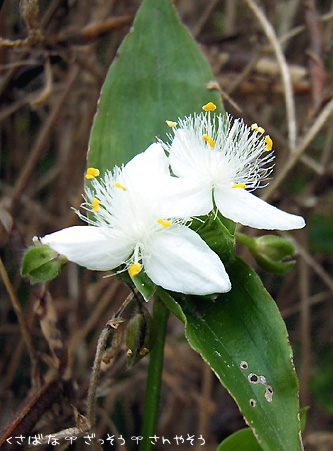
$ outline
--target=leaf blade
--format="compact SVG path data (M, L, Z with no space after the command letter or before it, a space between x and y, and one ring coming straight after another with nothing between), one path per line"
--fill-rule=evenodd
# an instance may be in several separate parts
M214 78L210 68L199 47L179 21L176 12L170 0L144 0L137 14L131 31L122 43L117 58L111 66L102 89L98 110L94 120L90 138L88 157L89 166L98 167L102 172L116 165L120 166L145 149L154 141L156 136L164 137L170 130L164 121L169 119L176 120L178 116L184 116L199 110L208 100L220 104L220 96L218 92L209 90L205 85Z
M186 318L186 335L190 344L210 365L222 383L234 398L262 448L266 450L282 451L287 449L302 450L298 409L298 384L292 361L291 349L288 344L286 328L275 303L263 287L258 276L246 263L236 257L227 269L233 285L231 292L220 295L214 303L205 303L192 297L180 303ZM267 400L265 396L268 387L273 387L272 401ZM257 379L266 383L251 383L251 375L256 375Z

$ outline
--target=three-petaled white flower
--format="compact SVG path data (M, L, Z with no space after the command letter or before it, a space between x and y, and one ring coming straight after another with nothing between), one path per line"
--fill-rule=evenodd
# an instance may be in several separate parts
M237 119L233 121L229 115L216 115L210 112L215 109L215 105L211 102L203 107L205 111L198 115L190 116L177 122L165 121L173 128L174 136L170 136L171 143L161 143L169 153L170 166L174 175L188 182L188 190L183 190L178 203L191 215L205 215L213 209L214 203L223 216L241 224L261 229L275 229L284 230L303 228L306 223L302 217L284 212L260 199L250 192L259 187L262 181L266 180L272 169L269 165L273 158L272 151L272 140L267 134L264 138L264 130L255 123L251 128L245 125L242 120Z
M87 176L92 179L91 187L86 189L84 208L90 212L88 218L78 213L91 226L73 226L40 238L41 243L46 244L75 263L93 270L112 270L124 264L133 277L143 268L149 278L156 284L170 290L190 294L202 295L229 291L231 287L229 278L220 259L196 233L185 225L187 217L174 214L179 209L174 205L175 198L163 198L163 191L170 188L176 195L178 179L170 176L168 159L160 144L154 143L144 152L136 156L122 169L116 168L113 173L108 171L103 178L93 178L98 174L98 170L90 170Z

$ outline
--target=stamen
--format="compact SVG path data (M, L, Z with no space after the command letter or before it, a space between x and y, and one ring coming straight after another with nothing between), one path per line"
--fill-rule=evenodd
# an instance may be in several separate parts
M216 105L212 102L210 102L208 103L201 108L205 111L214 111L216 109Z
M142 269L142 265L139 263L135 263L131 265L130 265L128 269L128 271L131 277L135 277L141 270Z
M203 138L206 142L208 142L211 147L215 147L215 143L214 143L213 139L206 134L205 135L204 133Z
M269 135L268 134L265 138L266 146L266 151L268 151L272 150L273 144L273 142Z
M94 211L97 212L99 209L99 203L100 203L98 199L95 197L92 201L92 206Z
M125 191L127 190L127 188L119 183L117 182L115 182L115 186L118 188L120 188Z
M261 127L259 127L257 123L255 123L251 125L251 130L253 131L255 130L262 134L265 132L265 129Z
M168 227L172 225L172 223L171 222L167 220L163 220L162 218L158 218L157 221L160 224L165 227Z
M100 172L98 169L91 167L87 169L85 177L88 179L91 179L97 176L99 176Z
M172 121L168 120L165 121L166 123L169 127L173 127L177 126L177 122Z
M241 183L243 182L239 183L234 183L232 184L232 188L245 188L246 184L245 186L245 183Z

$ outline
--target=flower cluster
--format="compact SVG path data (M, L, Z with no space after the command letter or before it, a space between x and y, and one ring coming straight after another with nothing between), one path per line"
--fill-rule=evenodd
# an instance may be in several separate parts
M305 226L304 218L281 211L253 195L251 191L260 186L270 173L271 169L268 165L272 160L272 141L269 136L264 136L264 130L255 124L250 129L240 120L233 120L227 115L214 115L215 105L210 102L203 107L204 112L175 122L166 121L173 131L168 144L160 141L149 146L147 150L137 155L123 167L108 171L100 178L98 169L88 168L86 177L91 179L90 187L85 189L85 202L81 205L88 213L88 218L78 211L78 215L90 226L76 226L67 228L43 237L40 241L79 265L95 270L128 269L130 276L135 277L142 269L154 283L172 291L202 295L228 291L232 288L228 275L220 258L190 226L192 217L206 215L216 208L225 217L242 224L258 228L288 230Z

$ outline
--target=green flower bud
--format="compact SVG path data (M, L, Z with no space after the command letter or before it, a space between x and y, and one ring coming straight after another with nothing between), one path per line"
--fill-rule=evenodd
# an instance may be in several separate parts
M284 273L290 270L295 265L295 260L289 260L295 255L295 249L291 242L281 237L273 235L265 235L258 238L252 238L240 233L237 233L237 239L246 245L247 245L251 253L259 265L268 272L275 273Z
M22 263L21 272L21 276L30 276L32 284L53 279L58 276L61 271L68 261L66 257L56 252L47 245L37 245L32 247L31 247L25 252Z
M128 367L131 367L147 354L148 354L154 345L157 337L157 325L155 319L151 317L147 309L142 306L141 311L135 314L128 323L127 330L126 340L128 360Z

